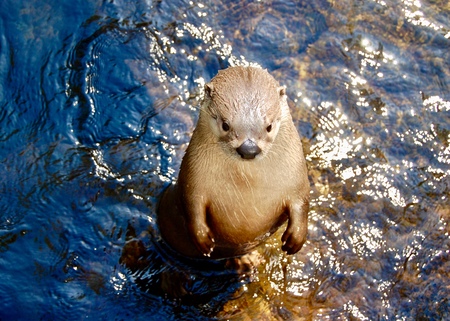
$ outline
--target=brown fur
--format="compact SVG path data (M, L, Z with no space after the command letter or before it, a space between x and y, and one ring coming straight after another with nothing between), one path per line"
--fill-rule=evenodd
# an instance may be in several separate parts
M306 166L300 139L289 112L285 91L267 71L253 67L233 67L219 72L205 88L205 98L202 104L199 119L181 166L177 183L169 187L163 196L158 212L158 222L163 238L172 248L189 257L200 257L227 258L246 254L272 234L281 224L288 220L287 228L282 238L284 250L290 255L299 251L306 240L309 197L309 185ZM262 150L254 159L244 159L235 151L243 142L250 139Z

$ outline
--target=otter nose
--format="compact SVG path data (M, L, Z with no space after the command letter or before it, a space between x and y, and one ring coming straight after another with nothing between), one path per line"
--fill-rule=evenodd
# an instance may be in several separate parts
M258 155L261 151L257 144L252 141L253 140L248 139L240 146L236 149L236 150L241 157L245 159L254 159L256 155Z

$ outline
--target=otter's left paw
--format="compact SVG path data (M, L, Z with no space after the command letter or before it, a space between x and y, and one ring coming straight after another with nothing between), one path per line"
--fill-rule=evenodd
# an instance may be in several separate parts
M288 226L282 237L282 244L283 242L282 250L289 254L289 255L297 253L301 249L303 245L306 241L307 231L306 229L300 227Z

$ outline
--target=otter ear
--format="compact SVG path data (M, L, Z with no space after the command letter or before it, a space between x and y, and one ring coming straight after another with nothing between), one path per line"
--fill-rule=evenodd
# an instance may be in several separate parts
M281 86L277 88L277 90L279 94L280 97L282 97L286 95L286 90L285 86Z
M207 85L206 83L204 87L205 91L205 94L210 98L212 97L213 91L214 87L213 89L213 84L211 83L207 83Z

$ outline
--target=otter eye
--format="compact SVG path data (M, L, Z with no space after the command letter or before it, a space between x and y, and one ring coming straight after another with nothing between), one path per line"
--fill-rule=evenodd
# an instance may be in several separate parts
M228 131L230 130L230 126L225 122L223 122L222 125L222 129L227 132Z
M268 125L270 126L267 126L266 130L268 131L266 132L271 132L272 128L272 124Z

